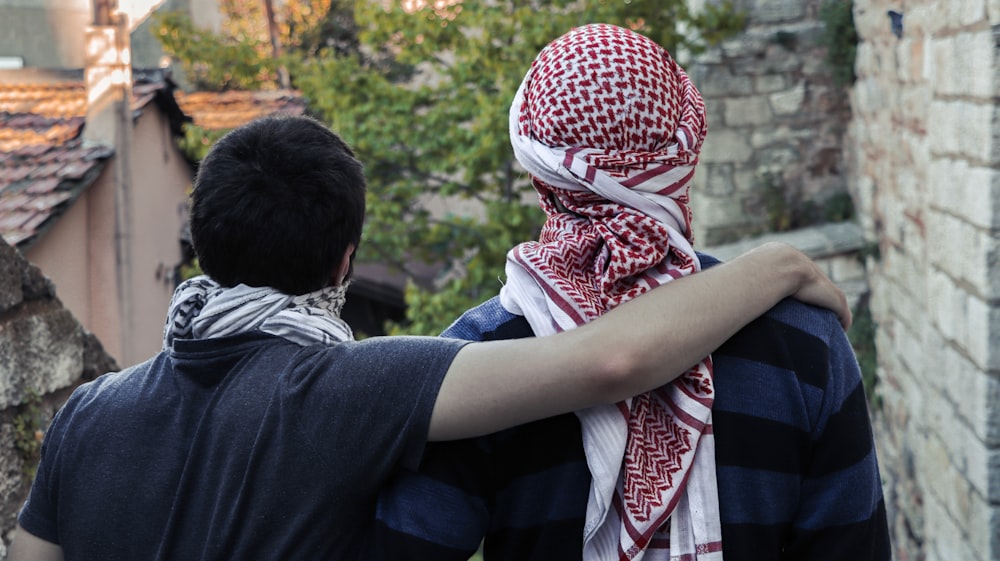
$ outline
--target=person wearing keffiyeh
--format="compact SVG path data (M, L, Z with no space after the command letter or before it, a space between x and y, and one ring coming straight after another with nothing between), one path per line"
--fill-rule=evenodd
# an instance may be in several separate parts
M555 40L539 54L514 97L510 113L510 137L516 159L529 172L547 217L538 242L526 242L511 250L500 301L507 310L526 317L535 334L544 335L574 328L661 284L698 272L701 263L693 250L688 190L707 129L704 101L685 73L666 51L644 36L610 25L589 25ZM711 418L714 395L711 357L706 357L670 386L619 403L578 412L583 428L583 440L592 479L584 539L584 561L675 557L711 560L722 559ZM683 328L684 318L677 318L677 328Z
M380 498L378 540L384 559L457 560L467 558L484 537L485 561L738 560L888 559L888 541L877 465L857 365L835 318L786 301L763 320L787 324L785 332L744 331L718 354L706 356L671 384L613 405L594 407L472 441L430 444L420 469L399 476ZM538 240L520 244L508 253L505 283L498 297L464 314L443 335L480 340L546 335L575 329L655 287L700 272L705 262L718 262L693 250L689 188L708 129L702 96L668 52L647 37L615 25L595 24L576 28L548 44L535 59L515 95L509 113L509 134L515 157L529 175L547 217ZM823 355L829 357L829 400L844 407L849 428L842 433L771 430L748 439L724 434L712 417L719 398L758 428L777 422L801 426L801 418L827 419L809 392L796 398L794 372L808 381ZM763 450L799 456L810 439L830 455L845 444L839 438L858 439L842 472L826 464L832 475L829 490L812 481L816 498L836 489L858 496L828 509L770 475L771 466L805 477L806 464L789 467L759 457ZM778 403L772 412L759 408L742 377L769 388L768 376L787 402L760 394L760 403ZM770 366L752 375L732 366L741 354ZM685 330L699 318L674 317L674 329ZM760 441L788 434L786 450ZM749 340L762 340L761 353L741 348ZM732 411L723 411L724 427L734 428ZM727 444L716 450L718 437Z

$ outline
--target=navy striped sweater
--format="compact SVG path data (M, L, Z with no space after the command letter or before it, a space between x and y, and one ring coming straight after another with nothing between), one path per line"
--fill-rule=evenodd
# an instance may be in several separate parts
M713 353L717 396L713 412L724 556L727 561L845 561L889 560L891 556L880 479L868 410L857 362L844 333L833 314L788 299L747 326ZM521 426L477 439L429 444L418 472L402 472L382 493L373 543L374 559L443 561L468 559L482 543L485 561L581 561L584 518L590 478L583 452L579 422L572 413ZM471 340L510 339L533 335L525 319L507 313L495 298L466 313L442 335Z

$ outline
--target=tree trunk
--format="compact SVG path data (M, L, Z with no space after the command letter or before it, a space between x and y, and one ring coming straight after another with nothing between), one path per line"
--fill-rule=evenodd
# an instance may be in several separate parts
M273 0L264 0L265 13L267 21L268 31L272 48L272 55L276 60L280 59L281 53L281 48L277 25L274 14L273 4ZM278 73L279 83L282 88L287 89L290 87L290 79L287 70L283 65L278 65Z

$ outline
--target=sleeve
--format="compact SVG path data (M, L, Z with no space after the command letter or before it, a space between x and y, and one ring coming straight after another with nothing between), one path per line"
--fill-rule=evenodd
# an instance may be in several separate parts
M364 464L370 478L388 476L400 465L413 470L418 466L425 449L431 418L440 387L453 359L467 341L434 337L373 337L347 345L330 347L315 344L309 351L308 363L294 367L295 379L289 379L284 399L288 408L311 412L310 431L318 441L326 440L331 419L339 419L337 441L356 443L379 443L379 453L360 456L355 466ZM312 384L320 384L322 388L311 390ZM338 446L330 445L330 450L337 450Z
M387 560L466 561L477 551L487 531L492 507L490 480L491 462L488 448L482 445L486 438L469 440L429 443L423 461L417 470L403 470L381 491L376 512L375 559Z
M60 459L59 448L67 427L64 421L69 415L65 412L73 406L74 400L70 399L58 412L47 430L41 447L39 463L26 501L18 515L18 523L33 535L51 543L60 544L57 522L58 505L56 499L58 495L57 465Z
M793 525L791 538L786 544L782 559L789 561L851 560L856 561L888 561L891 557L885 508L869 410L857 360L842 329L832 325L829 341L828 383L809 444L808 461L802 478L799 508Z
M492 488L492 448L489 436L476 439L428 443L423 459L417 470L402 470L381 490L376 515L373 559L400 561L413 560L440 561L467 561L478 549L488 529L494 494ZM483 331L473 315L466 314L441 335L448 337L459 337L472 340L484 340Z

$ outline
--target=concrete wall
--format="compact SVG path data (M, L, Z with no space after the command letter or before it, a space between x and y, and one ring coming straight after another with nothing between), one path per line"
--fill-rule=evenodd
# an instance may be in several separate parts
M93 335L84 330L57 298L53 284L15 250L0 239L0 534L5 538L0 544L0 558L4 558L10 532L14 528L16 513L25 498L30 483L28 473L33 463L37 461L37 447L43 431L54 412L76 385L106 372L116 370L117 366Z
M867 238L878 241L881 257L870 261L873 317L878 324L879 394L883 403L876 427L896 556L899 561L1000 561L1000 125L998 121L1000 1L869 0L855 4L855 21L861 38L856 65L858 80L852 91L853 119L847 149L851 156L851 178ZM903 11L903 31L897 38L890 28L889 10Z

